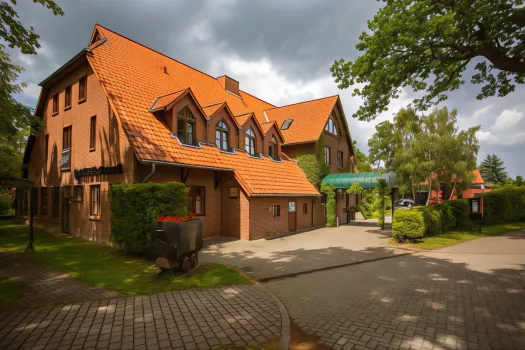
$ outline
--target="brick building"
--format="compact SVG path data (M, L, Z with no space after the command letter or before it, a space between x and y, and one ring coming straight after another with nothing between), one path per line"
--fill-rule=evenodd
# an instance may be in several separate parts
M240 90L238 82L228 76L212 77L96 24L88 46L40 84L42 89L36 110L44 125L38 134L29 138L24 158L24 177L33 180L35 224L57 231L105 243L109 242L110 218L108 191L110 184L128 183L178 181L185 183L189 190L189 207L204 219L204 237L230 236L242 239L254 239L277 233L301 230L323 225L325 217L323 200L319 192L307 179L295 160L298 154L323 149L326 163L332 172L354 172L355 166L349 131L338 96L278 107ZM343 212L348 200L345 195L339 195L338 212ZM25 215L28 203L20 199L16 214ZM341 215L341 222L346 221L346 215Z

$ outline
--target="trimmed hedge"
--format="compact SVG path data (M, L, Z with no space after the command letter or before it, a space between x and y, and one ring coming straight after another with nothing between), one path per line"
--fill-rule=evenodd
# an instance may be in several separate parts
M401 242L408 240L414 240L423 237L425 232L425 224L424 217L422 212L417 210L405 210L399 209L394 212L394 218L392 230L392 236L396 241Z
M7 194L0 194L0 215L7 215L10 213L11 209L11 197Z
M459 199L461 200L450 201L449 204L456 221L456 228L465 228L469 227L470 220L469 215L469 205L467 199Z
M484 194L483 201L484 223L489 224L495 224L525 220L525 187L508 186Z
M148 254L150 246L150 230L157 216L185 216L187 212L187 189L185 185L179 182L161 183L119 184L110 186L111 210L111 240L122 250L131 254Z
M420 211L423 214L425 230L425 235L429 235L431 236L443 233L442 215L441 211L433 206L423 207L417 207L413 209Z
M434 206L435 208L441 212L442 225L442 229L444 233L445 232L455 228L456 226L456 219L453 213L452 208L450 204L450 202L446 201Z

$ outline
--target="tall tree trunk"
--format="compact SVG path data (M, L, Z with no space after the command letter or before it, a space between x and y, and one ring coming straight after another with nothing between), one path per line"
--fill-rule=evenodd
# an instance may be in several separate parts
M454 184L450 195L449 200L452 200L452 196L453 197L456 185L456 181L454 181Z
M412 192L413 196L414 203L416 202L416 198L415 187L413 179L413 177L411 177Z
M436 198L436 204L440 204L440 193L441 191L440 186L440 182L437 182L437 185L435 193L436 193L435 200Z
M427 199L426 204L427 207L429 204L429 203L432 193L432 175L431 173L428 179L429 187Z

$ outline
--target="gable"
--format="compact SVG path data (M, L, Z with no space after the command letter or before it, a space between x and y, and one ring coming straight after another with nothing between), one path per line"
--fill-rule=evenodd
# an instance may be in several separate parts
M316 141L324 130L324 126L338 99L338 95L326 98L298 103L290 105L266 110L266 114L269 120L276 122L283 136L285 144L290 144L310 142ZM288 120L291 120L291 123L287 129L282 129L283 123Z

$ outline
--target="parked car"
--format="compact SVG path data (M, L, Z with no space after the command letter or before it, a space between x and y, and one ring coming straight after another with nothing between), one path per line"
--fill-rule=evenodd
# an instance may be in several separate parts
M415 201L411 199L402 198L404 199L399 199L399 200L395 202L394 208L397 209L409 209L415 206Z

